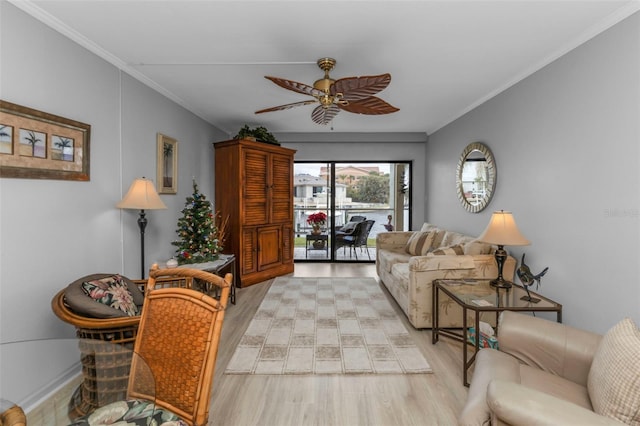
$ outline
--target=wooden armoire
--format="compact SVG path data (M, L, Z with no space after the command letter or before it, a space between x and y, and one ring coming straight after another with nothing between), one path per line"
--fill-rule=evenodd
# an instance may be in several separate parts
M237 262L237 284L243 287L258 283L274 277L290 273L294 271L293 198L293 164L295 151L271 144L242 139L214 143L215 151L215 210L220 212L223 218L228 217L228 227L223 252L235 255Z

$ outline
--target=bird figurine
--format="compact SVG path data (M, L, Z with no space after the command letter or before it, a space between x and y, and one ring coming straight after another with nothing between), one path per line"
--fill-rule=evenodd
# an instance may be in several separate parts
M529 287L536 283L536 291L539 287L541 279L547 272L549 268L548 267L544 268L541 272L535 275L532 273L529 267L525 262L525 254L523 253L520 266L517 270L516 273L518 277L522 283L528 295L521 298L524 300L535 303L539 302L539 299L530 297Z

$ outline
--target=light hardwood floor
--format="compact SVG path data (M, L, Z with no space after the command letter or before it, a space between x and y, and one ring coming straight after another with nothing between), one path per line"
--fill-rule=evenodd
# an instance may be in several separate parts
M263 425L267 426L306 425L454 425L467 397L467 389L462 384L462 360L460 344L442 339L435 345L431 345L431 332L427 330L415 330L393 301L392 305L396 308L433 370L434 374L396 375L267 376L225 375L224 372L233 352L269 287L270 281L237 290L237 305L232 305L226 313L214 380L210 421L211 425ZM377 278L374 264L328 264L296 263L294 276L318 277L323 276L369 276Z
M219 426L273 426L328 425L336 426L369 425L393 426L398 425L454 425L467 397L467 389L462 385L461 344L444 339L432 346L430 330L415 330L387 292L389 299L433 369L433 374L385 375L272 376L224 375L226 367L236 347L270 285L270 281L237 290L236 305L230 305L225 316L214 380L209 424ZM295 263L294 276L319 277L377 277L374 264ZM28 426L49 426L65 424L67 402L71 391L78 385L76 381L28 414Z

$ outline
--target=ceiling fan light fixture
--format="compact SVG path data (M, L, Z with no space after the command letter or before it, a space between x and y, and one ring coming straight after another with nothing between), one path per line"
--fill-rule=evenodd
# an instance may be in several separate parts
M327 108L334 103L334 97L326 93L318 97L318 101L319 101L323 108Z

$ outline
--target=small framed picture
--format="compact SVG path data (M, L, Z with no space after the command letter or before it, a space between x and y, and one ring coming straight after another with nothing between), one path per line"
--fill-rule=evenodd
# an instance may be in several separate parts
M165 194L177 194L178 160L178 141L165 135L158 133L157 136L157 176L156 183L158 193Z

